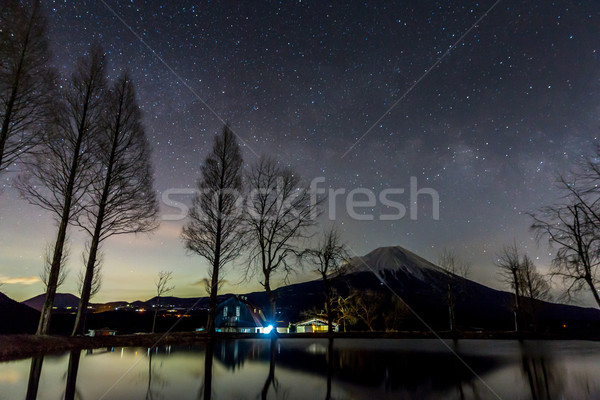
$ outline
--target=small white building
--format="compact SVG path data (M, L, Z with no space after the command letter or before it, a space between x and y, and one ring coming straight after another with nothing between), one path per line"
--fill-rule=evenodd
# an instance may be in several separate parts
M323 333L328 332L328 324L325 320L318 318L311 318L313 319L306 320L295 324L297 333ZM339 325L333 322L333 331L338 333L339 329Z

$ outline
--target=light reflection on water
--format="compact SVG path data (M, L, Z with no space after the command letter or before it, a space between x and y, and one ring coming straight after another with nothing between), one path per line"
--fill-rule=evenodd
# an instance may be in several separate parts
M502 399L600 399L600 384L597 379L600 365L600 343L577 341L516 342L478 340L447 342L477 374L479 378L470 371L441 343L435 340L353 339L282 339L275 341L256 339L219 341L210 344L159 347L151 351L145 348L119 348L77 352L9 362L0 363L0 399L202 399L210 396L214 399L387 399L497 399L497 395Z

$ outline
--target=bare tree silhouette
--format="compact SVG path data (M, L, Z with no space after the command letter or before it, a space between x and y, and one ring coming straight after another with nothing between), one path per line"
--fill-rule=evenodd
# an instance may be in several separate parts
M296 266L292 263L291 257L300 255L298 248L298 241L308 237L308 228L315 224L318 203L313 200L311 194L301 180L298 174L292 168L280 166L275 159L263 156L252 166L248 175L249 197L247 202L246 225L247 232L250 242L250 258L246 274L247 278L258 272L262 279L258 281L264 288L270 303L270 318L276 319L276 298L272 290L274 273L283 273L285 282Z
M156 322L159 306L160 308L160 298L167 293L173 290L174 286L169 285L172 278L172 271L159 271L157 279L155 282L157 296L156 297L155 309L154 314L152 328L152 333L156 332L155 331Z
M342 241L338 232L334 227L322 234L323 236L315 247L304 251L302 256L308 259L315 268L314 271L320 275L324 285L325 303L325 311L327 319L329 333L333 333L333 322L334 318L333 301L334 292L331 283L331 279L342 276L348 268L347 259L348 261L348 252L345 245Z
M515 242L511 245L505 245L500 253L497 255L498 259L496 263L501 280L511 288L514 292L514 299L515 331L520 332L521 328L521 311L520 300L522 295L521 280L520 280L522 264L519 250Z
M201 256L210 263L209 272L209 282L207 289L209 296L209 312L207 324L207 332L211 334L215 332L215 317L217 305L217 298L219 287L222 281L225 266L239 256L245 242L241 232L242 222L242 208L239 202L242 188L242 170L243 162L238 143L231 129L226 125L220 135L215 136L213 147L202 167L202 177L198 184L198 191L193 200L193 206L190 210L187 222L183 229L182 235L185 245L188 250Z
M102 50L94 45L87 55L79 59L70 81L54 108L53 123L48 125L48 131L37 153L28 160L18 185L22 195L31 203L53 213L58 223L58 230L55 242L45 301L41 313L37 334L47 334L49 330L51 313L61 269L68 227L82 210L83 200L91 184L93 161L91 155L94 145L92 139L101 127L101 119L104 108L105 96L104 58Z
M450 331L456 331L456 304L459 298L464 295L464 280L458 278L467 278L470 272L470 264L461 261L453 250L443 249L438 261L438 265L446 272L445 279L447 288L446 295L446 300L449 312L449 317Z
M89 188L88 199L83 212L77 216L77 224L90 235L90 241L80 302L72 335L82 334L83 313L87 310L95 275L97 275L97 256L101 243L112 235L149 232L158 227L158 203L153 188L153 175L150 157L150 149L141 120L141 114L135 96L134 86L126 72L122 77L115 82L107 97L106 109L101 128L95 136L93 158L94 164L92 170L95 178Z
M49 106L55 94L54 89L55 72L49 67L49 57L46 18L43 14L39 0L29 1L3 0L0 14L0 94L0 173L40 141L43 128L49 116Z

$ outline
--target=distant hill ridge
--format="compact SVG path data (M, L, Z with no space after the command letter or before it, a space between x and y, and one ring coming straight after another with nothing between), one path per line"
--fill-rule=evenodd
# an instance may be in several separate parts
M67 293L57 293L54 302L54 307L61 308L74 307L78 307L79 303L79 298L73 294ZM36 310L41 312L45 299L45 294L41 294L26 300L21 303L26 305Z
M35 331L40 313L33 309L10 298L4 294L0 292L0 334L5 333L13 333L30 332Z
M438 329L444 329L447 325L447 306L445 301L446 295L448 275L445 271L431 262L400 246L378 248L361 257L354 257L349 261L352 267L345 276L334 279L332 283L339 295L346 296L350 293L350 288L376 291L386 296L389 301L393 296L390 288L418 313ZM461 325L494 329L511 329L514 323L514 318L511 307L514 297L511 293L494 289L470 280L456 276L464 288L465 295L457 302L457 318ZM275 290L280 319L295 321L301 317L302 311L323 307L324 298L322 281L316 280L283 286ZM539 312L540 320L549 321L555 326L567 321L600 322L600 310L546 302L539 302ZM161 297L161 304L186 309L192 307L205 309L208 305L208 299L204 297L183 298L173 297ZM252 292L244 295L250 302L264 309L268 308L268 300L264 292ZM56 307L77 307L78 297L68 294L57 294ZM124 302L110 302L105 305L129 305L150 308L157 302L155 297L146 301ZM43 294L23 302L35 308L41 309ZM231 295L219 295L220 300ZM381 284L383 279L389 288Z

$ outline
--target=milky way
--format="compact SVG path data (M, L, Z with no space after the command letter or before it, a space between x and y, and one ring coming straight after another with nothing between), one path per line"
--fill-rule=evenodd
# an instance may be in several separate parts
M128 67L137 86L147 132L153 147L157 191L193 188L213 136L227 120L243 142L244 161L252 163L258 153L277 154L282 162L293 166L307 181L324 176L324 187L338 189L368 188L377 193L388 188L409 188L410 176L417 178L419 187L434 188L440 195L440 218L434 221L429 205L419 206L417 219L355 221L344 211L345 196L337 198L336 222L350 245L359 255L383 245L400 245L434 261L443 246L455 248L459 255L473 264L473 279L498 288L493 263L498 248L514 239L527 250L543 271L552 257L545 243L536 244L525 212L556 201L555 177L592 149L600 124L600 2L501 1L355 147L350 148L495 2L442 1L352 2L261 2L107 1L46 2L55 67L65 76L92 41L100 43L107 52L111 79ZM205 275L205 264L197 257L186 256L179 238L181 221L166 221L154 236L119 238L106 242L105 285L97 300L149 298L155 273L162 268L174 270L178 295L201 294L201 286L191 285ZM18 173L18 165L2 180L5 187L0 204L0 237L2 272L7 277L32 277L38 273L45 244L53 239L52 220L19 200L9 181ZM40 293L42 285L13 285L5 290L19 299ZM80 263L81 237L73 231L72 282ZM232 271L226 290L242 292L257 285L236 286L239 276ZM365 211L377 216L387 211L379 204ZM163 204L163 215L174 211ZM69 283L64 290L74 290L76 283ZM409 196L400 197L409 207Z

